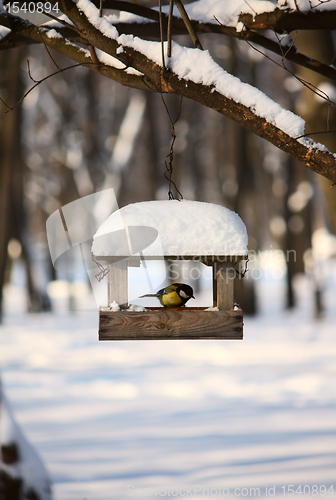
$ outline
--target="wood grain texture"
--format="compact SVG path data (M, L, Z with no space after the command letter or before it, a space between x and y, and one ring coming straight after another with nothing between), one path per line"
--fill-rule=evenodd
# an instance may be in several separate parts
M233 309L234 295L234 284L235 272L233 266L231 262L215 262L213 266L213 290L214 306L218 307L221 310L227 311Z
M167 310L159 308L144 312L119 311L121 312L100 311L99 318L99 340L155 340L178 339L219 339L236 340L243 339L243 314L242 310L228 311L208 311L193 309L190 310L178 308L171 310Z
M109 272L107 276L108 286L108 304L114 301L123 306L126 307L128 306L128 264L127 260L120 260L115 262L109 262L108 265Z

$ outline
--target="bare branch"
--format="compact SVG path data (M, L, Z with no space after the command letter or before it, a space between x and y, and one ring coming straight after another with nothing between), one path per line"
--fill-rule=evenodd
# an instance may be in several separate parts
M199 40L195 30L181 1L182 0L175 0L175 2L182 18L184 23L193 42L195 47L201 50L203 50L202 46Z
M98 59L95 49L92 45L90 45L88 46L92 61L94 63L98 65L100 65L100 61Z

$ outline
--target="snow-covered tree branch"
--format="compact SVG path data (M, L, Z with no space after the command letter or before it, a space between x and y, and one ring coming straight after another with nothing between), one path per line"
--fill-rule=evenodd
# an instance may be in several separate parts
M39 26L23 19L20 10L24 4L19 2L7 4L0 14L0 49L31 43L40 43L67 56L72 60L124 85L152 91L174 93L194 100L225 115L304 163L308 167L336 183L336 155L328 151L325 146L306 137L305 123L300 117L283 108L255 87L243 82L223 69L208 51L181 45L172 41L172 56L167 58L167 42L161 43L160 38L167 39L168 6L163 8L161 29L158 9L153 9L129 2L105 0L101 17L98 4L87 0L54 0L44 4L52 6L51 14L54 18L57 9L63 15ZM310 69L328 78L336 80L336 68L331 64L310 58L299 52L295 45L295 36L290 37L288 33L302 29L332 29L336 15L336 1L280 0L276 2L254 0L250 2L199 0L185 6L193 30L201 37L203 33L212 33L219 37L236 37L281 56L277 63L287 68L289 61ZM171 19L172 36L186 34L190 31L176 6ZM334 104L329 97L323 94L330 105Z

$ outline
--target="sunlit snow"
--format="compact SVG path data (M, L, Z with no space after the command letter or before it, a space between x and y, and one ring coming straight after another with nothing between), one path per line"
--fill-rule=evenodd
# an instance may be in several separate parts
M140 251L146 256L178 255L183 256L200 256L247 255L247 234L245 225L238 214L222 206L214 204L187 200L172 200L168 201L153 201L130 204L113 213L100 227L94 237L92 248L93 256L119 256L132 255ZM132 240L125 251L120 232L126 228L136 228L136 249L132 251ZM146 228L153 228L154 236L146 243ZM140 228L144 228L144 235L141 239ZM139 242L143 239L143 245Z
M283 497L283 485L306 485L306 498L313 498L312 488L334 487L334 494L325 494L323 498L332 499L335 493L336 439L336 409L335 274L330 264L324 299L326 318L317 321L312 318L312 283L308 279L297 281L295 289L299 299L298 309L292 313L283 313L285 276L280 279L271 278L275 267L268 267L269 277L256 281L261 315L255 319L244 317L244 341L179 341L97 342L97 310L85 295L75 299L81 311L65 314L66 296L54 300L59 314L25 315L18 286L7 288L5 295L6 314L0 330L0 357L2 380L17 421L42 458L53 481L54 500L118 500L134 496L149 497L148 492L181 491L191 487L195 500L209 498L205 489L228 489L230 497L244 488L260 488L258 498L266 499L266 488L272 487L277 498Z

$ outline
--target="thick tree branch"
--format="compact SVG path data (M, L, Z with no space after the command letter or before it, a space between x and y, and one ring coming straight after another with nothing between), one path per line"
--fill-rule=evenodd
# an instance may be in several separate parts
M321 11L314 9L307 12L293 11L289 9L276 9L272 12L267 12L255 15L254 13L248 14L244 13L239 16L239 21L243 23L248 29L260 30L271 29L278 33L289 33L296 30L317 30L321 29L328 30L334 30L336 25L336 10L327 10Z
M14 33L45 45L58 51L74 60L83 64L89 64L89 67L114 80L126 85L158 92L171 92L194 100L225 115L304 163L309 168L336 183L336 158L332 153L318 148L311 140L296 140L275 126L259 116L251 109L244 105L226 97L218 92L212 87L186 80L169 70L165 70L142 53L129 46L122 45L115 39L108 37L103 33L88 20L84 13L80 11L72 0L60 0L62 10L75 25L81 34L81 40L88 46L94 47L118 59L128 67L135 68L145 76L129 75L124 71L115 69L109 66L93 64L89 57L87 52L68 40L60 36L50 37L47 29L36 27L27 21L7 15L6 19L0 19L1 24L7 23ZM211 25L217 30L229 28L217 25ZM57 32L61 33L60 27Z
M334 30L336 25L336 10L329 10L321 11L313 9L308 12L301 12L297 10L292 10L288 8L282 9L276 9L272 12L267 12L260 14L255 14L249 7L247 2L246 10L250 10L250 13L243 13L239 16L239 20L249 29L259 30L272 29L279 33L288 33L295 30L310 30L323 29ZM109 9L125 11L158 22L158 11L127 1L113 0L104 0L103 5L104 9ZM91 0L98 8L99 6L99 0Z
M246 24L247 29L239 32L233 27L210 23L191 22L194 32L201 33L223 34L254 43L278 55L284 59L309 69L329 79L336 81L336 68L300 53L295 47L280 46L278 42L248 28L253 25L253 29L264 29L269 16L270 22L275 20L279 23L286 16L293 16L294 21L299 17L302 27L306 18L301 14L277 10L273 13L260 14L251 21L251 16L246 14L241 18ZM130 34L146 39L152 39L159 40L160 34L158 22L158 12L151 9L128 2L117 0L108 0L104 2L104 7L133 13L157 22L131 23L116 23L115 25L119 33ZM33 43L33 41L28 42L19 34L10 33L0 41L0 50L9 48L27 43ZM187 34L188 30L181 18L173 17L173 35ZM60 32L64 36L76 42L83 42L78 35L64 27ZM163 33L166 38L168 17L163 14ZM320 12L314 11L304 16L319 16ZM7 26L6 22L0 16L0 24ZM313 27L311 19L305 28ZM94 0L94 3L99 4L99 0ZM274 26L269 24L268 29ZM281 27L278 31L283 31Z

